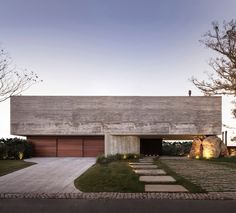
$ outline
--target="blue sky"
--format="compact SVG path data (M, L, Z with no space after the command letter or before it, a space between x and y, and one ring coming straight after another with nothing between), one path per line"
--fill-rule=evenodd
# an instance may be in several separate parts
M211 28L211 22L235 19L236 0L101 0L0 0L0 45L8 51L18 68L26 68L34 71L43 79L43 83L34 86L23 94L28 95L168 95L186 95L190 88L194 95L202 95L189 81L192 75L201 78L206 78L204 71L211 70L207 63L213 54L210 50L205 49L199 42L203 34ZM0 136L9 135L9 102L0 103ZM224 101L224 120L228 122L231 117L230 112L230 106L228 101Z

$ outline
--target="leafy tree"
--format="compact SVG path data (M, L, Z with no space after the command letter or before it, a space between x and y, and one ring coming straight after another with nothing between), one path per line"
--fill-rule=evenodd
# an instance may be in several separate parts
M9 98L9 97L14 95L18 95L29 88L30 87L34 84L40 81L41 81L37 75L34 72L25 70L20 70L15 68L12 64L11 59L7 53L3 50L0 50L0 102L2 102Z

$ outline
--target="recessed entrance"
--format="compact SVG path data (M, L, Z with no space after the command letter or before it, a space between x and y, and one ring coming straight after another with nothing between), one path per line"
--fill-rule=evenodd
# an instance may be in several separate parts
M144 138L146 139L140 139L140 153L146 155L161 155L162 153L162 139L148 139Z

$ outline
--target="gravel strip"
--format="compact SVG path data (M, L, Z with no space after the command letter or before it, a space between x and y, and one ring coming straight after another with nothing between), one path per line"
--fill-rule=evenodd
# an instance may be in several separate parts
M43 194L37 193L0 193L0 199L13 199L17 198L26 199L86 199L90 200L101 199L154 199L161 200L165 199L172 200L236 200L236 192L222 192L200 193L121 193L113 192L102 192L98 193L53 193L49 194L41 193Z

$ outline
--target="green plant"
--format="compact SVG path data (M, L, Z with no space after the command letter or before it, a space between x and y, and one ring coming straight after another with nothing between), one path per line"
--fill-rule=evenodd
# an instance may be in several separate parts
M192 142L167 142L163 141L162 146L162 153L163 155L176 156L184 156L188 154L189 154L191 148Z
M6 144L2 142L0 142L0 159L7 159L8 155L8 148Z
M123 161L130 160L135 160L140 158L141 156L140 154L130 153L124 154L116 153L118 154L103 156L105 155L102 155L98 156L96 162L100 164L106 164L114 161L125 160Z
M4 138L0 139L0 159L20 159L18 158L24 156L24 158L28 158L32 156L33 149L32 148L32 144L26 140L24 139L14 138L2 139ZM20 156L19 153L22 153Z

